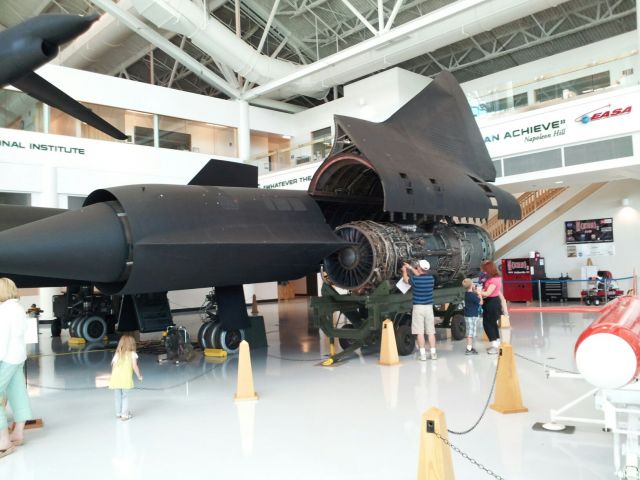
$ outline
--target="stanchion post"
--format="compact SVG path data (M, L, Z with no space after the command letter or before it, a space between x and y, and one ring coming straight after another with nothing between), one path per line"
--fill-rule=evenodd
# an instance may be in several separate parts
M240 344L239 358L238 363L237 386L236 394L234 398L236 401L249 400L257 400L258 397L254 389L251 362L249 343L244 340Z
M420 439L418 474L417 480L455 480L450 448L442 439L448 440L448 432L444 412L434 407L432 407L422 415Z
M391 320L387 319L383 322L382 329L382 333L379 364L390 366L400 364L399 359L393 324Z
M542 296L541 281L542 280L538 279L538 292L539 302L539 306L542 307Z
M494 403L490 405L490 408L503 414L528 412L528 410L523 404L520 389L518 376L516 368L512 346L507 343L503 343L500 348L500 354L497 373L495 390Z

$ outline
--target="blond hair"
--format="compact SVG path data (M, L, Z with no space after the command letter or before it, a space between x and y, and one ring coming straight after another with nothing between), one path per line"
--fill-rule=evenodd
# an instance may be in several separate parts
M0 303L10 299L17 299L19 298L18 294L18 290L15 284L11 279L7 278L0 278Z
M123 334L120 339L117 346L115 354L118 358L119 362L120 361L131 356L130 355L136 351L136 342L133 336L129 334Z
M472 280L469 278L464 278L462 282L462 286L467 289L473 284Z

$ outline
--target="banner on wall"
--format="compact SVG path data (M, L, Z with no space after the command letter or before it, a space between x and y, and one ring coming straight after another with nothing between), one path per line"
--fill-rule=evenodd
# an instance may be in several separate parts
M579 244L567 245L567 257L572 258L582 258L600 256L611 256L615 255L615 243L587 243L585 244Z
M565 241L567 245L577 244L592 243L613 242L613 222L612 218L604 218L600 219L578 220L565 222Z

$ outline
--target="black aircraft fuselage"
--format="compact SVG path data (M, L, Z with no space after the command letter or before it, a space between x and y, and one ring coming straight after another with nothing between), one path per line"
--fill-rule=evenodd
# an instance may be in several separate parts
M495 169L462 91L452 75L444 72L385 122L375 123L348 117L336 117L336 135L332 151L313 176L308 192L257 189L257 168L247 165L213 160L187 185L138 185L99 189L90 194L82 209L31 221L0 232L0 273L38 279L66 279L71 283L92 283L106 293L128 295L217 286L221 313L225 308L225 292L234 297L235 309L244 309L243 284L296 279L319 270L322 263L336 285L363 290L398 277L401 262L425 257L443 280L458 283L464 277L478 272L481 260L493 256L493 245L487 234L475 225L454 226L453 217L487 218L493 207L501 218L520 218L520 208L514 197L494 185ZM436 119L430 112L439 112Z

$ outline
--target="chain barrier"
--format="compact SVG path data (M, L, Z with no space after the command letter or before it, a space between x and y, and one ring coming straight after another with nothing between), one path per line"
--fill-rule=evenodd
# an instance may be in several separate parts
M571 374L579 375L579 372L558 368L551 365L546 364L517 353L514 353L514 355L522 359L546 368L550 368L559 372Z
M436 437L446 445L475 466L486 473L490 476L499 480L505 480L504 478L493 471L470 456L454 445L447 439L441 436L439 433L435 432L433 425L429 426L429 422L428 421L427 430L429 433L433 433Z
M497 377L498 370L500 363L501 357L501 353L499 356L490 391L483 409L479 417L475 423L469 428L465 430L459 431L455 431L448 428L448 433L456 435L464 435L469 433L475 429L481 421L485 415L495 388Z

